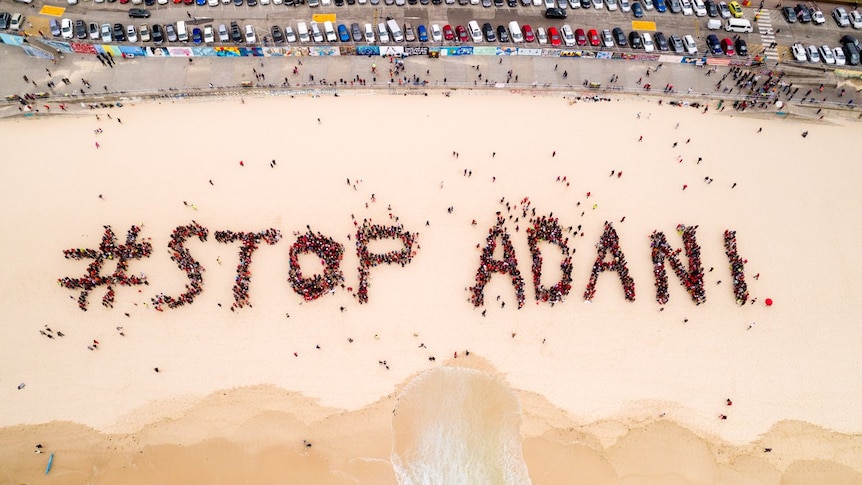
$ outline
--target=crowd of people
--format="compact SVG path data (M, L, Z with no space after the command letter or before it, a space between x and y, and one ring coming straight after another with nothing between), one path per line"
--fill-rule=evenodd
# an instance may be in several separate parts
M202 272L206 269L190 255L190 251L184 247L185 240L197 236L202 243L207 240L208 230L200 225L194 220L190 225L176 227L171 235L168 245L171 255L171 260L175 261L180 269L184 271L187 275L189 282L186 286L186 292L175 298L162 293L151 299L156 310L162 311L163 304L173 308L192 303L195 297L202 292L203 286Z
M102 305L112 309L115 295L113 285L133 286L143 284L148 284L144 275L138 276L126 274L129 259L140 259L151 256L152 247L149 242L136 242L142 227L134 225L128 231L125 244L117 244L116 237L110 225L105 225L102 240L98 249L71 248L63 251L65 258L78 260L85 259L92 259L85 275L79 278L62 277L58 281L59 285L68 289L81 290L77 301L80 309L86 312L88 304L88 296L90 291L99 286L106 286L106 292L102 300ZM102 267L106 260L116 262L116 269L108 276L102 275Z
M483 306L484 302L484 289L494 273L500 273L510 275L515 290L519 308L523 307L525 300L524 282L518 268L516 255L508 233L505 228L505 219L498 211L497 216L497 223L489 229L485 247L482 252L480 259L480 264L476 276L476 285L470 288L472 294L470 300L475 307ZM494 260L493 255L499 238L503 246L503 260Z
M339 267L344 254L344 246L333 239L324 235L319 232L315 234L310 231L308 233L298 236L296 242L291 246L289 254L289 281L295 292L303 297L307 301L312 301L335 289L345 281L344 276ZM311 252L320 257L324 269L323 274L317 274L309 278L304 278L299 263L299 255Z
M744 276L744 265L745 261L739 256L737 246L736 231L725 230L724 237L725 252L730 263L730 267L733 278L733 282L734 294L736 301L739 305L744 305L747 301L749 297L749 293L747 287Z
M249 289L251 274L249 269L254 251L258 248L261 240L270 245L276 244L282 237L280 230L271 228L260 232L250 232L216 231L215 237L218 242L225 243L230 243L241 241L239 256L240 261L237 267L236 283L233 288L234 302L231 307L231 311L250 304L249 295Z
M599 242L596 244L598 255L592 268L590 278L584 293L584 300L591 301L595 295L597 282L599 274L605 271L613 271L618 273L620 279L624 290L625 298L630 301L634 301L636 296L634 281L629 272L625 258L619 244L619 239L617 234L610 222L605 221L605 225L604 230ZM613 258L611 261L604 261L609 250Z
M678 256L683 249L673 249L662 232L654 231L651 236L651 247L656 289L656 299L659 304L665 304L669 301L668 279L665 267L665 261L669 262L672 269L683 284L697 305L705 303L706 299L704 284L704 275L701 262L701 252L695 236L697 226L688 227L681 224L676 227L682 236L686 255L689 261L688 271L681 262Z
M557 218L542 216L532 220L532 227L527 228L529 246L532 258L532 270L534 287L537 301L549 302L553 305L558 302L562 302L564 298L571 291L572 273L572 258L567 243L568 238L563 239L563 234ZM562 250L563 258L560 267L562 274L561 280L549 288L542 285L542 276L543 260L538 241L546 241L556 245Z
M399 264L403 267L410 262L415 255L414 244L419 234L405 231L403 225L387 226L372 224L368 220L364 220L362 225L358 227L356 235L356 246L359 263L358 271L359 281L357 295L360 303L367 303L370 273L369 268L383 264ZM369 252L368 247L370 242L379 239L399 239L404 247L400 250L381 254Z

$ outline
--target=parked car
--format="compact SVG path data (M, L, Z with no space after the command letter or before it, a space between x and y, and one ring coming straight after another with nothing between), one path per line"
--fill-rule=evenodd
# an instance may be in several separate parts
M0 29L8 29L11 19L11 14L7 12L0 12ZM50 19L53 21L56 23L56 19ZM60 34L53 34L54 36L58 36ZM58 27L59 30L59 24Z
M461 43L469 42L469 36L464 26L463 25L459 25L457 26L456 27L456 31L458 39Z
M840 47L837 47L833 49L833 55L835 60L835 64L838 65L846 65L846 58L843 51Z
M729 38L724 38L721 42L721 48L725 55L730 56L734 56L736 53L735 47L733 41Z
M496 35L493 28L491 24L486 22L482 27L482 32L484 39L488 42L496 42Z
M574 34L571 28L568 24L564 24L561 28L561 33L563 41L565 45L570 47L575 45L576 43L575 39Z
M809 45L806 49L806 53L808 61L812 63L820 63L820 56L817 47L813 45Z
M670 50L669 44L667 39L665 35L661 32L657 32L654 36L654 41L658 50L664 52L666 52Z
M720 17L725 19L729 19L732 15L728 6L726 2L722 1L719 4L719 11Z
M172 23L167 23L169 24L165 24L165 37L168 42L177 42L178 39L175 27Z
M545 10L545 17L549 19L566 19L567 15L565 10L558 8L550 8Z
M652 36L648 31L642 34L643 49L648 53L655 51L655 45Z
M807 59L805 48L801 45L803 44L796 42L791 47L791 51L795 61L800 62L805 62Z
M736 51L737 55L743 57L747 57L749 54L746 41L741 38L737 38L735 43Z
M718 38L715 34L711 34L707 36L706 41L708 52L716 55L722 53L721 45Z
M126 34L128 41L133 43L138 41L137 31L134 25L128 25L126 29Z
M850 23L854 29L862 29L862 14L859 12L854 10L849 12Z
M719 17L719 11L717 3L713 0L705 0L705 4L707 11L707 15L712 18Z
M273 43L278 44L282 44L284 41L284 37L283 33L281 29L278 25L273 25L270 30Z
M836 61L832 49L827 45L824 45L819 48L821 60L826 64L833 65L837 62Z
M679 36L674 34L670 36L669 42L671 49L676 53L680 54L684 52L684 48L682 40Z
M126 40L125 33L125 29L123 25L119 23L113 24L113 29L112 33L115 40L119 42L122 42Z
M61 28L60 26L61 36L65 39L72 39L74 35L73 28L73 24L71 20L72 19L64 18L61 21Z
M358 43L363 41L363 33L359 23L353 22L350 27L351 37L353 41Z
M667 10L667 6L665 0L654 0L655 4L655 8L657 12L661 13L665 13Z
M786 23L795 23L797 20L797 16L796 12L793 7L787 6L781 9L782 15L784 16Z
M846 10L842 7L836 7L832 12L832 16L836 23L840 27L846 27L850 26L850 20Z
M640 3L636 1L632 5L631 10L632 8L632 13L634 18L642 18L644 14L643 8L642 7Z
M681 0L682 14L688 16L693 15L694 11L693 7L690 0Z
M497 28L497 37L500 43L506 43L510 42L510 40L508 32L505 27L506 26L500 25Z
M218 28L218 34L219 42L228 42L230 39L227 28L226 28L225 24L220 24Z
M62 34L60 23L60 22L55 19L50 19L49 22L49 26L52 36L56 37L60 37Z
M599 37L598 32L594 29L590 29L587 33L590 45L595 47L601 45L601 41Z
M736 0L732 0L728 5L729 10L731 14L734 18L743 18L743 11L741 6Z
M78 39L87 39L88 35L87 26L84 21L79 19L75 21L75 34Z
M349 42L351 39L350 34L347 28L344 24L338 24L337 29L337 33L338 37L341 42Z
M162 27L158 24L152 24L152 41L157 44L163 43L165 38L164 33Z
M443 28L443 32L444 40L449 41L453 41L454 39L454 32L452 28L449 24L445 24Z
M800 3L796 6L795 10L798 20L803 23L808 23L812 21L811 10L806 6Z
M100 35L99 34L99 25L93 22L92 22L90 23L89 24L89 36L90 40L99 40Z
M197 27L196 27L192 29L192 37L193 43L197 45L202 43L203 39L203 37L201 29Z
M242 33L236 21L231 21L230 26L230 33L231 39L234 43L238 43L242 42L242 37L243 39ZM169 23L166 27L172 27ZM169 40L170 42L170 37Z
M587 37L585 31L581 28L577 28L574 33L575 37L576 44L579 46L585 46L587 43Z
M414 42L416 39L415 33L412 26L409 22L405 22L404 25L404 35L405 41L410 42Z
M628 43L625 35L622 29L618 27L612 28L612 34L617 46L622 47L626 47Z
M685 48L686 53L691 54L697 54L698 52L697 46L693 36L689 35L685 35L682 40L683 40L684 50Z
M247 24L245 27L245 39L246 43L251 44L256 43L256 36L255 31L252 25Z
M535 42L535 35L533 31L531 26L527 24L525 24L522 29L525 42L530 43Z
M432 24L431 29L431 37L433 42L442 42L443 38L442 30L438 24Z
M601 33L602 47L609 48L614 47L614 39L612 34L609 29L603 29Z
M286 42L290 43L294 43L298 40L297 39L296 35L293 29L290 25L286 25L288 26L285 26L283 31ZM372 43L373 41L373 36L371 41Z
M556 27L550 27L548 30L548 35L549 41L552 46L559 46L561 43L561 38L559 33Z
M536 36L537 42L541 45L549 44L548 43L548 39L547 34L544 28L539 26L536 30Z
M816 10L812 12L812 22L817 25L821 25L825 24L826 21L823 13L819 10Z
M642 40L638 32L632 30L628 37L629 43L632 49L642 49L643 45Z

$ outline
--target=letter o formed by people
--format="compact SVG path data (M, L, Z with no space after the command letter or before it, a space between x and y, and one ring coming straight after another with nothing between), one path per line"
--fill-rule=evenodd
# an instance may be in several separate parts
M314 234L310 232L298 237L296 242L291 246L289 256L289 281L293 290L307 301L313 301L331 291L344 282L343 272L339 269L344 252L344 246L332 239L320 233ZM299 263L299 254L314 253L320 258L324 266L323 274L316 274L311 277L304 278Z

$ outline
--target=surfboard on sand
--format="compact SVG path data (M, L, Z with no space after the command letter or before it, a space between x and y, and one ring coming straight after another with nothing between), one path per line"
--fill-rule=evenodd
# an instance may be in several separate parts
M48 462L46 466L45 472L46 476L50 471L53 464L54 455L53 451L49 457L49 458Z

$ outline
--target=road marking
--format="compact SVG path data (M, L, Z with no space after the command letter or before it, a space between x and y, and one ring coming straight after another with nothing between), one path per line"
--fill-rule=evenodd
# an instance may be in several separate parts
M51 16L56 17L60 17L65 13L65 8L62 7L45 5L41 9L39 13L43 15Z
M756 12L758 17L757 26L764 49L763 54L765 60L779 60L779 53L777 47L772 47L775 42L775 34L772 28L771 20L769 10L764 9L760 9Z

